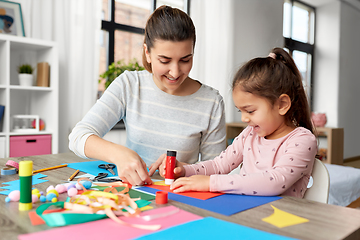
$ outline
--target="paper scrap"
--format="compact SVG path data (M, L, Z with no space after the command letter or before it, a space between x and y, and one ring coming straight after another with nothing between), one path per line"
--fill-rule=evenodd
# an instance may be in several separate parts
M279 228L295 225L307 222L309 222L309 220L305 218L300 217L287 212L281 210L271 205L271 206L274 210L274 213L268 217L262 219L262 220L271 224Z

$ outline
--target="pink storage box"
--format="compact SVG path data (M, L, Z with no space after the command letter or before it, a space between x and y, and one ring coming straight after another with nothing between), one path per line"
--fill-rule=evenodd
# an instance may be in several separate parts
M25 156L38 155L51 154L51 135L27 135L23 136L10 136L10 152L9 156L12 157L20 157Z

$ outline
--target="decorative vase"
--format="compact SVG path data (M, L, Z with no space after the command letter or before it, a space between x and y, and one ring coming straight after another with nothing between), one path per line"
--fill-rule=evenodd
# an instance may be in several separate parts
M19 80L20 86L33 86L33 75L31 74L22 73L20 74L19 75Z
M324 113L315 113L313 112L311 116L311 118L315 127L324 127L327 122L326 114Z

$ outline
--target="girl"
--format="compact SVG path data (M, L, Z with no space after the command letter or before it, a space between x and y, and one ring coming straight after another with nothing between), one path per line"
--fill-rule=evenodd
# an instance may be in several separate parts
M146 23L143 53L143 64L146 70L142 71L125 72L116 79L107 89L101 98L75 127L69 137L69 148L79 156L86 158L92 158L99 159L116 164L119 177L123 180L133 185L140 185L144 183L151 183L150 175L158 168L162 161L155 161L169 149L176 149L178 153L178 160L187 163L193 163L197 161L201 152L202 159L212 159L225 149L225 127L223 99L218 91L191 78L188 75L192 67L195 42L195 28L191 19L188 15L180 10L166 6L161 6L153 12ZM102 138L120 119L124 119L127 135L126 147L106 141ZM150 166L150 172L146 171L146 166Z
M229 147L215 159L191 165L178 165L173 171L178 177L187 176L178 179L169 187L175 192L192 191L208 191L267 196L276 195L288 195L303 198L312 170L318 143L313 133L313 127L310 117L310 112L300 73L290 55L281 48L274 48L267 58L255 58L244 65L237 73L234 78L232 88L235 106L242 114L242 121L249 124ZM240 174L227 174L242 163Z

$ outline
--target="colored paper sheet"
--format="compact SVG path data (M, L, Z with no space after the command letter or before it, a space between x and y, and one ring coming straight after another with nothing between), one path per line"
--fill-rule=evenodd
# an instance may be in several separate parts
M278 196L253 196L230 194L225 194L205 200L197 199L176 194L169 192L167 197L170 199L200 208L221 214L228 216L249 209L271 202L283 198ZM139 190L155 194L158 190L153 188L145 187L138 187Z
M150 230L145 230L119 224L110 219L102 219L102 220L67 226L38 232L20 235L18 237L19 240L37 240L41 239L62 240L75 240L84 239L91 235L91 239L102 239L106 238L106 240L131 239L155 232ZM191 221L201 219L202 217L196 215L180 209L179 211L171 215L164 217L155 219L151 221L146 221L141 218L133 217L120 217L123 221L134 224L143 224L150 225L159 224L162 226L160 230L166 229L170 227L185 223ZM142 216L148 215L159 214L173 211L178 208L172 206L154 209L141 213Z
M29 211L28 214L31 222L33 226L38 225L45 224L44 220L34 211ZM44 214L48 213L57 212L61 212L66 210L63 209L52 209L44 211Z
M45 224L44 220L35 212L37 211L31 211L27 214L29 214L30 222L31 220L32 225L38 225ZM141 200L134 201L141 210L142 211L146 211L154 208L147 205L151 204L151 202L144 200L141 199ZM66 210L64 209L52 209L48 210L46 210L45 209L44 214L55 212L61 212ZM68 200L71 198L68 198L67 201L68 203Z
M136 191L136 189L130 189L129 192L128 192L131 198L140 198L144 200L149 200L147 201L154 200L155 198L155 196L151 194L149 194L145 192ZM97 189L101 191L108 187L98 186L91 187ZM117 190L120 191L124 189L124 187L116 187Z
M222 195L224 194L222 193L208 192L204 192L190 191L192 192L188 192L176 193L176 194L180 195L194 198L204 200ZM156 189L163 191L170 192L174 192L170 190L170 186L168 185L162 185L161 182L157 182L154 184L150 185L146 185L146 187L148 187Z
M108 170L99 168L98 166L101 164L109 164L108 162L102 161L98 160L100 161L79 162L75 163L66 163L68 168L69 167L72 168L76 170L79 169L80 171L88 173L92 175L96 176L101 172L103 172L108 173L108 177L115 176L117 176L117 168L114 168L115 175L111 174Z
M12 191L15 190L20 190L20 180L13 180L15 181L5 182L1 184L10 185L8 186L0 187L0 189L8 189L5 191L1 191L0 194L7 195ZM49 180L39 179L42 178L47 177L47 175L44 175L40 173L37 174L32 176L32 185L35 185L41 183L46 182Z
M274 213L268 217L262 219L262 220L271 224L279 228L295 225L307 222L309 222L309 220L292 214L281 210L271 205L271 206L274 210Z
M197 220L186 223L153 233L135 239L138 240L157 240L162 239L181 240L185 239L190 240L194 240L205 239L209 240L214 239L214 240L225 239L255 239L278 240L285 240L294 239L287 237L259 230L229 222L211 217L207 217L202 219ZM209 227L213 226L212 230L209 231Z

